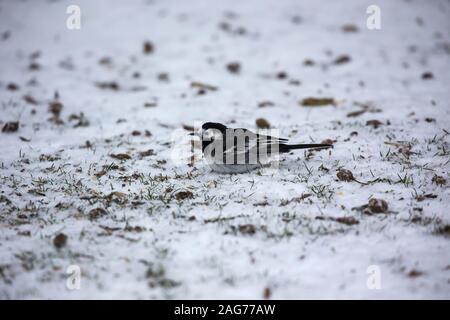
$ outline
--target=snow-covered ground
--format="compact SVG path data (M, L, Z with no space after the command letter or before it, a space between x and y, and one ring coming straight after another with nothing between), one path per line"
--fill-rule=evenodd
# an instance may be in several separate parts
M4 1L0 1L0 127L0 254L0 298L187 298L284 299L317 298L450 298L450 173L450 1L287 1L214 1L208 0L172 1ZM256 172L232 176L212 173L200 159L192 166L179 164L173 151L181 146L189 147L186 128L205 121L218 121L234 126L254 128L256 119L264 117L279 134L297 143L332 139L333 151L298 152L284 156L277 171L267 175ZM72 3L81 7L81 30L66 29L66 7ZM373 3L381 8L381 30L368 30L366 8ZM71 291L66 285L70 264L81 268L81 288ZM332 97L334 105L305 107L300 104L305 97ZM193 88L193 81L211 85L218 90ZM229 63L238 63L241 69L237 71ZM382 206L374 209L374 197ZM379 281L381 289L372 288Z

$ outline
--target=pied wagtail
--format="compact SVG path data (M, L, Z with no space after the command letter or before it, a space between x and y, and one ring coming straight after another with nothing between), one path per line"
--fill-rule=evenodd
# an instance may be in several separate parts
M200 138L202 143L202 153L212 170L221 173L241 173L268 166L273 158L296 149L310 149L315 148L319 149L332 147L332 144L288 144L288 139L259 134L243 128L229 128L220 123L207 122L197 131L190 133L191 136L196 136Z

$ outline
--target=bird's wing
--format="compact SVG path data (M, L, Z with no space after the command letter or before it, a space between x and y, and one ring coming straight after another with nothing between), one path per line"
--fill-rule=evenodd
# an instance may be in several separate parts
M254 134L254 136L247 133L242 135L228 136L226 137L226 141L224 153L228 152L245 152L252 149L256 150L261 149L274 148L279 145L287 142L287 139L280 139L268 136L263 136Z
M250 130L243 128L238 128L234 129L235 136L240 137L241 135L249 138L249 141L253 140L258 141L260 142L258 143L270 143L268 144L277 143L287 143L289 139L283 138L282 138L266 135L255 133Z
M217 144L223 146L223 152L221 149L223 159L228 159L225 161L231 161L241 163L248 163L254 161L258 161L270 157L274 154L278 154L280 145L286 143L287 139L264 135L255 133L247 129L242 128L234 129L231 133L229 132L224 136L225 141L221 139L222 143Z
M265 139L257 139L247 139L241 140L237 139L225 147L223 154L223 159L229 163L248 164L254 164L267 161L271 156L279 154L280 143L284 141L275 141L264 138Z

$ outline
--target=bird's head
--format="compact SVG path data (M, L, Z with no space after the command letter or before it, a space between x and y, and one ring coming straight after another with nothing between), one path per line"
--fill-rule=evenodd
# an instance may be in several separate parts
M202 140L212 140L216 138L217 136L225 134L227 127L224 125L220 123L209 122L205 122L200 129L189 134L189 135L198 137Z

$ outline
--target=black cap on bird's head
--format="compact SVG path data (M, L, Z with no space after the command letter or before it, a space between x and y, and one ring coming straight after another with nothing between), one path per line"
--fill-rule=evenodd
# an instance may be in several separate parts
M205 131L209 129L214 129L218 130L224 134L227 128L226 126L220 123L212 122L205 122L202 126L199 132L193 132L188 135L194 136L197 135L197 136L201 136L201 132Z
M212 122L207 122L202 125L202 130L215 129L220 130L218 131L224 132L227 128L226 126L220 123Z

